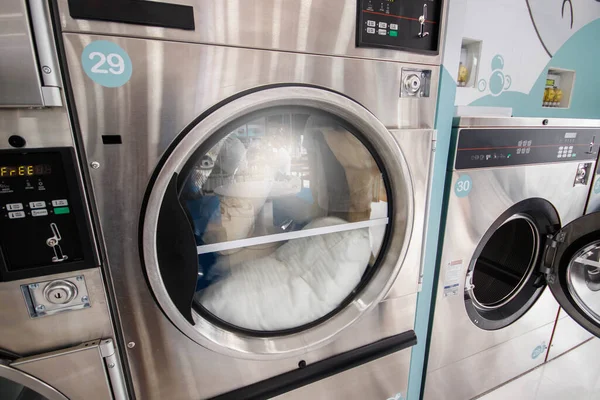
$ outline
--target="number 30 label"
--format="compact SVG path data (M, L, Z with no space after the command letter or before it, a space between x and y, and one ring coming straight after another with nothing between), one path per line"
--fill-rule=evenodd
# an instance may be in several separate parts
M132 72L132 63L127 53L121 47L114 43L107 41L102 40L95 41L87 45L81 55L81 60L83 68L88 76L95 82L106 87L119 87L123 85L130 79Z
M456 196L459 197L466 197L470 193L473 184L471 179L469 175L464 174L459 177L454 186L454 191Z

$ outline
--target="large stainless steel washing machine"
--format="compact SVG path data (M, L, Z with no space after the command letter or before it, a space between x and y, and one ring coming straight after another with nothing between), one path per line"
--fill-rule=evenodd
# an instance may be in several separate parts
M456 120L452 148L454 152L448 174L445 231L440 263L425 387L425 399L466 399L475 397L527 371L544 362L559 308L556 298L576 321L589 329L586 317L574 316L581 305L571 305L561 290L572 287L564 282L564 258L554 258L554 251L563 252L573 239L571 231L588 220L579 219L584 213L598 151L597 140L600 136L597 121L544 119L498 118L462 118ZM585 302L591 293L580 292ZM575 285L576 291L584 290Z
M76 139L72 134L69 115L65 106L64 86L58 61L48 3L41 0L7 0L0 3L0 183L0 398L4 400L23 399L72 399L123 400L127 398L107 291L104 285L104 271L97 249L85 184L82 174Z
M584 343L595 336L576 321L562 308L558 315L548 352L547 360L551 360ZM589 195L585 213L590 214L600 212L600 163L597 161L594 175L591 182ZM589 124L600 128L600 121L588 121Z
M127 6L81 1L60 1L58 5L66 61L110 267L135 394L139 399L250 398L400 398L406 391L418 287L434 139L433 127L439 69L438 40L441 2L393 4L389 2L322 1L276 1L216 2L205 0L180 3L128 2ZM107 64L87 68L88 59L105 55ZM112 85L97 74L116 75L120 84ZM395 51L394 47L419 51L415 53ZM114 52L104 54L101 46L109 46ZM127 70L131 79L121 80Z

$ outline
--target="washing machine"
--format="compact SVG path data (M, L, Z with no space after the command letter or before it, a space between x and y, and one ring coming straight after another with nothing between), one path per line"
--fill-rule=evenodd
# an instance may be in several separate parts
M49 6L45 1L6 0L0 4L0 51L3 55L0 64L0 396L2 400L24 399L71 399L124 400L128 397L118 349L118 342L105 283L105 271L97 249L85 183L81 170L78 147L71 129L69 115L65 106L64 87L55 46Z
M597 121L513 118L458 118L455 122L446 190L446 213L443 242L440 255L435 304L424 394L425 399L469 399L480 395L545 362L560 304L575 321L594 333L595 322L589 322L591 311L585 304L595 292L584 292L581 261L569 263L577 246L584 246L579 238L594 219L579 219L584 213L596 163L599 133Z
M433 128L439 68L440 1L395 3L384 1L271 1L221 2L207 1L100 3L60 0L55 11L62 30L61 47L70 78L73 110L81 132L123 334L134 395L139 399L256 398L402 398L406 392L412 345L418 341L413 331L435 137Z
M595 336L580 325L562 308L558 315L548 352L547 361L551 360L580 345L593 338ZM586 215L600 211L600 165L597 161L594 177L593 175L588 200L586 207ZM600 126L600 121L596 121L596 126Z

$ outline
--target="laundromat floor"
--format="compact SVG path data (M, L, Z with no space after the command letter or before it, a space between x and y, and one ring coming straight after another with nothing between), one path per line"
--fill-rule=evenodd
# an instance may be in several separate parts
M562 400L566 399L573 400L583 400L600 399L600 368L598 368L598 361L600 357L600 339L594 338L563 355L479 398L479 400L504 400L508 399L517 400Z

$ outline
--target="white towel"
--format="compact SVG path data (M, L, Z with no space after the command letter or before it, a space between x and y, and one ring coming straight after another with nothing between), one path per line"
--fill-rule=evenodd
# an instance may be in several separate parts
M334 310L351 292L359 283L368 265L371 254L371 249L368 228L353 230L290 240L266 257L243 262L230 268L226 277L205 289L197 294L197 301L218 317L232 324L243 328L264 331L282 330L297 327L314 321ZM339 218L327 217L312 221L303 229L308 229L347 223Z

